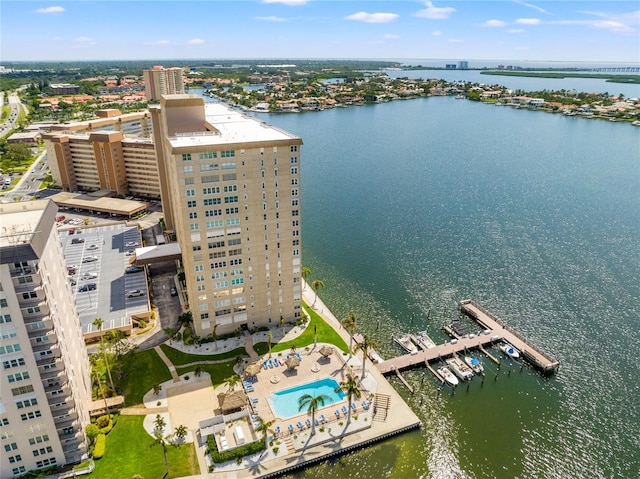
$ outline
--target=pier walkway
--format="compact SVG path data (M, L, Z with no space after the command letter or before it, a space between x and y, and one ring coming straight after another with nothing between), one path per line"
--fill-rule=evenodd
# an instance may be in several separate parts
M465 300L460 303L461 310L481 327L482 332L478 334L471 334L461 337L447 327L447 331L455 340L421 351L416 354L406 354L378 363L377 368L384 374L394 374L398 371L423 366L428 366L430 362L447 358L476 349L482 349L486 346L504 340L510 343L521 352L522 356L535 367L546 374L552 374L556 372L560 363L534 346L521 335L471 300Z

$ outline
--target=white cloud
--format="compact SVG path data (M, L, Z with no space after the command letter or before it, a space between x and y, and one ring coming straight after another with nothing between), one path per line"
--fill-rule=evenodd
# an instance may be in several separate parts
M42 13L47 14L54 13L61 13L65 11L64 7L58 6L51 6L53 7L41 8L36 10L36 13Z
M254 20L270 22L287 22L288 20L284 18L280 17L273 16L269 16L267 17L253 17Z
M434 36L440 36L442 35L442 31L436 30L437 31L433 31L432 34Z
M504 22L499 20L491 19L492 20L488 20L483 24L482 25L486 27L503 27L507 24Z
M359 12L345 17L346 21L347 20L359 21L367 23L388 23L396 20L400 16L392 13L375 13Z
M523 29L510 29L506 31L509 33L516 34L520 33L524 33L526 31Z
M189 40L187 43L191 45L193 45L204 44L205 42L204 40L196 38Z
M605 21L594 22L593 25L595 28L606 29L615 32L621 33L632 32L636 30L623 23L617 21L607 20Z
M530 4L520 0L514 0L514 2L533 9L545 14L552 15L551 13L547 11L542 8L532 4Z
M82 43L86 43L93 42L93 39L89 37L77 37L73 40L76 42Z
M519 24L532 25L537 25L541 23L540 19L534 18L518 18L515 22Z
M262 0L262 2L268 4L272 4L276 3L291 6L295 6L306 5L308 2L308 0Z
M455 8L451 7L435 7L431 1L427 1L425 4L426 8L418 11L415 16L423 18L434 19L448 19L455 10Z

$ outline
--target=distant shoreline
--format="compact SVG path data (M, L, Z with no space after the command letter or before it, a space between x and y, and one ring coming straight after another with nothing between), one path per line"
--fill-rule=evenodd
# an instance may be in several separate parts
M491 70L489 71L481 71L481 74L488 75L509 76L562 79L567 78L588 78L605 80L606 82L630 84L640 84L640 75L626 74L613 74L591 73L570 73L554 71L537 72L531 71L501 71Z

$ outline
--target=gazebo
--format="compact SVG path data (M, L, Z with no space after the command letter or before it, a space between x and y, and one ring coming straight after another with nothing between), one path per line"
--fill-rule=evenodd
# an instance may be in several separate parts
M288 369L295 369L300 364L300 360L295 356L292 356L286 360L285 363Z
M324 345L320 348L319 353L326 358L330 356L334 353L334 348L330 346L326 345Z
M257 376L258 372L262 369L262 366L258 363L256 362L251 364L246 367L244 373L248 376Z

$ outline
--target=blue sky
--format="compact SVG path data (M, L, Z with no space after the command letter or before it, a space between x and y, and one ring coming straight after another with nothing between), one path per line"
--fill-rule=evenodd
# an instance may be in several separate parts
M368 59L458 59L471 61L485 59L532 61L640 62L640 2L623 0L591 1L478 0L430 1L261 0L195 1L159 0L45 1L2 0L0 7L0 61L152 59L273 59L335 58Z

